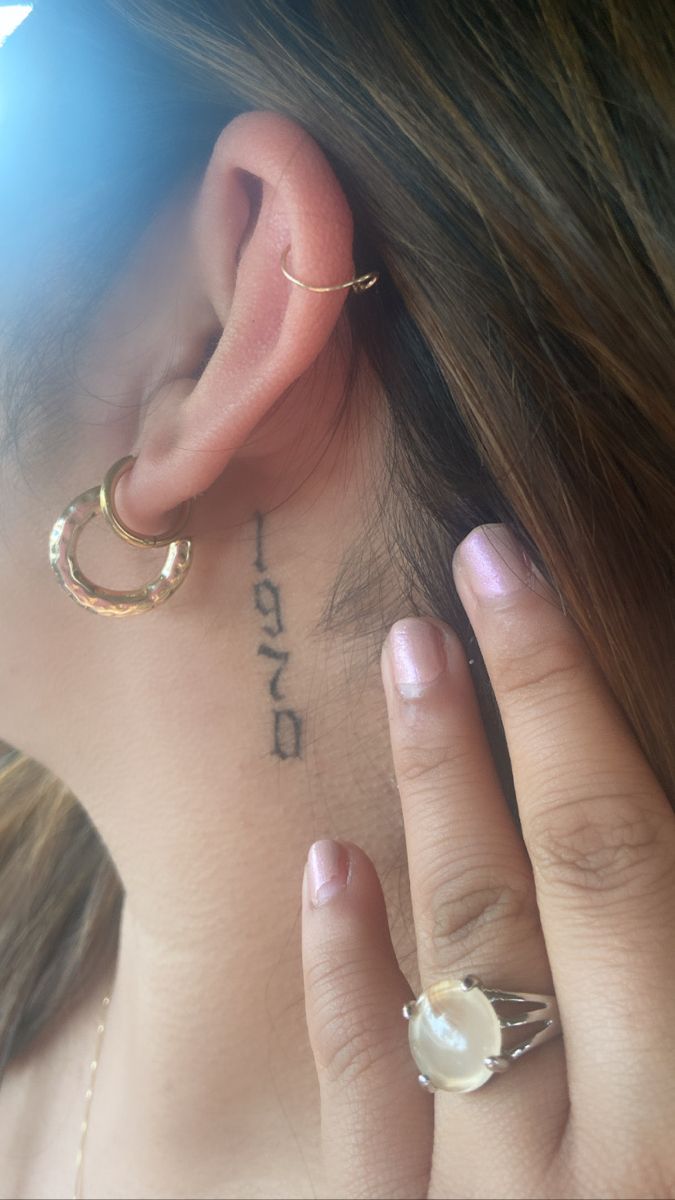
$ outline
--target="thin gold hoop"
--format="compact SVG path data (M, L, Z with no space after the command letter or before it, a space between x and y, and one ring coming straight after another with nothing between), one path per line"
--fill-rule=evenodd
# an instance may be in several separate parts
M377 283L379 278L379 272L371 272L355 278L344 283L327 286L310 285L301 281L290 274L286 267L286 262L291 246L288 245L281 256L281 269L286 278L291 282L307 290L322 293L331 292L348 288L352 288L356 294L366 291Z
M146 547L159 547L170 544L185 527L192 505L192 497L183 503L183 511L178 522L172 530L159 535L143 535L132 530L121 520L114 503L114 490L121 476L128 471L136 460L136 455L127 455L113 464L106 474L101 486L100 499L101 510L116 533L124 540L135 546Z

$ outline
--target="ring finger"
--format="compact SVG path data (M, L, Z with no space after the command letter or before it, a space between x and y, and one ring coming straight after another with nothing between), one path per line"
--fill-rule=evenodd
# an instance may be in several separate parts
M652 1137L672 1092L673 1065L672 1032L675 962L672 951L672 927L675 914L675 822L671 806L579 631L561 609L551 589L532 575L519 547L504 526L485 526L464 539L453 564L457 586L479 641L505 727L523 828L535 874L539 908L566 1031L566 1054L573 1109L588 1129L605 1128L627 1109L633 1136Z

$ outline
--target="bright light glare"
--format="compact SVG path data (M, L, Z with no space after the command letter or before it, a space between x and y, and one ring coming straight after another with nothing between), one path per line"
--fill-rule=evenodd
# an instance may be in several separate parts
M7 39L22 23L31 12L33 8L33 4L12 4L0 6L0 48Z

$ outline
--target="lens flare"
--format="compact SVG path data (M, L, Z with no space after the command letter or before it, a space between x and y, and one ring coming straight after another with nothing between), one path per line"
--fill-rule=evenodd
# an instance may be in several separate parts
M33 8L33 4L12 4L8 5L0 5L0 48L7 39L23 22L31 12Z

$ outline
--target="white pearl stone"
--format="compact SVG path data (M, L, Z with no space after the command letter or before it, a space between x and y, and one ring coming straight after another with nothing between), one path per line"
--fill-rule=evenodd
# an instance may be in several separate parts
M498 1056L501 1052L502 1033L499 1019L490 1001L477 986L465 991L460 980L447 980L431 986L419 999L409 1022L409 1039L411 1052L419 1069L436 1088L450 1091L467 1092L482 1086L493 1073L483 1064L486 1058Z

